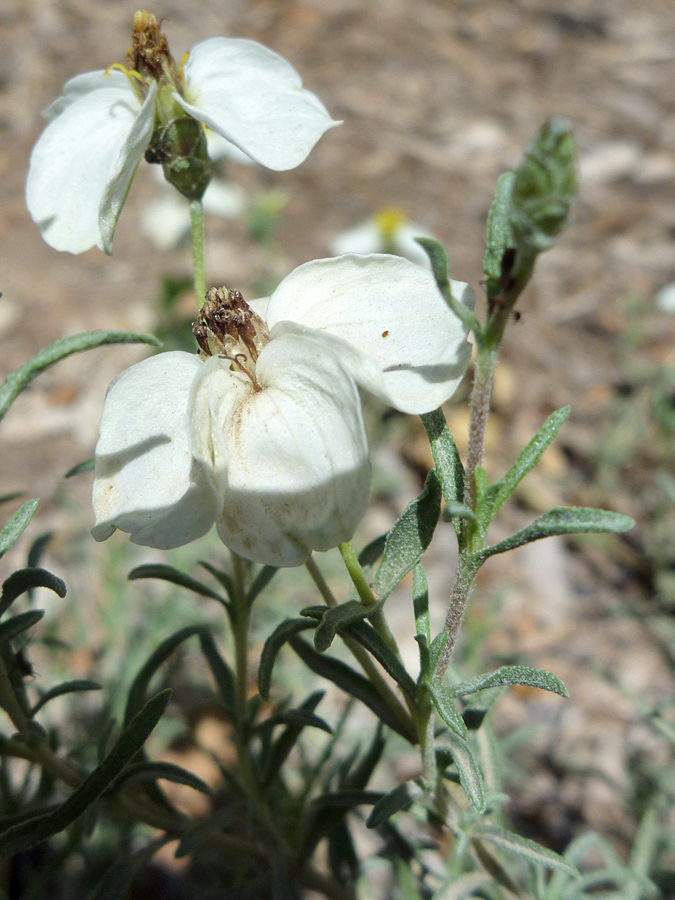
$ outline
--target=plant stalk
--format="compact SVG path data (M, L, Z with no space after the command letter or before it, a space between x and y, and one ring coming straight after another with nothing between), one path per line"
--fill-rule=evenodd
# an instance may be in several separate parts
M205 272L204 231L204 220L203 205L201 200L192 200L189 205L193 260L193 280L196 299L199 308L203 305L206 291Z

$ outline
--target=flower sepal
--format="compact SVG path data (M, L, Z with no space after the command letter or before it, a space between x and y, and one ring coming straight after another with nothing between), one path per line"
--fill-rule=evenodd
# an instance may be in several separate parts
M145 153L145 158L148 162L161 164L165 179L190 201L201 200L211 180L212 174L212 166L208 154L206 134L202 125L191 117L182 117L172 121L168 124L155 129L151 142Z

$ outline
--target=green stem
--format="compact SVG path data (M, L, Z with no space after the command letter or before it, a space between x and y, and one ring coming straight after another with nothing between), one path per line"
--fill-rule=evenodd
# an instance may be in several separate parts
M363 604L367 606L374 606L378 601L368 582L351 543L346 542L337 546L340 552L351 579ZM370 618L371 623L386 642L391 650L400 658L400 652L396 641L384 617L382 610L378 610Z
M407 712L389 686L376 666L374 660L361 644L346 635L340 634L342 639L384 701L402 725L409 740L414 746L418 741L416 725L411 715ZM305 565L327 606L334 607L338 605L338 601L333 595L317 565L313 558L309 557Z
M476 470L482 464L485 445L485 437L495 372L498 356L498 346L492 347L477 340L477 355L470 401L470 414L469 435L465 476L464 502L474 513L477 505Z
M195 293L198 307L201 307L204 301L206 291L204 245L204 223L203 206L201 200L192 200L189 207L193 256L193 266L194 272L193 277Z

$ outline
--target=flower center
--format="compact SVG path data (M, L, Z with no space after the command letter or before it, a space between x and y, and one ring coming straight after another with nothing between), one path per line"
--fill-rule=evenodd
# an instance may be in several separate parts
M221 287L207 290L204 304L200 311L198 320L192 324L193 333L199 345L202 358L214 356L230 361L230 368L243 374L250 379L256 392L263 389L256 379L255 372L256 362L261 351L270 339L264 322L248 305L240 292Z
M160 29L155 16L145 12L136 12L134 16L134 28L132 34L132 44L127 54L127 64L130 70L134 70L142 76L148 76L160 83L170 82L176 90L178 78L177 68L170 52L167 39Z

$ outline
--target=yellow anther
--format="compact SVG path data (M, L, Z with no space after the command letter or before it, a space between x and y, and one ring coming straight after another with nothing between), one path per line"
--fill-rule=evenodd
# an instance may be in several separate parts
M178 73L178 77L179 83L183 83L183 72L184 66L187 61L190 54L190 50L184 52L183 56L181 58Z
M103 75L109 76L112 71L117 70L122 72L130 81L134 78L142 84L143 80L139 73L134 70L130 70L124 65L119 63L115 63L106 68Z

